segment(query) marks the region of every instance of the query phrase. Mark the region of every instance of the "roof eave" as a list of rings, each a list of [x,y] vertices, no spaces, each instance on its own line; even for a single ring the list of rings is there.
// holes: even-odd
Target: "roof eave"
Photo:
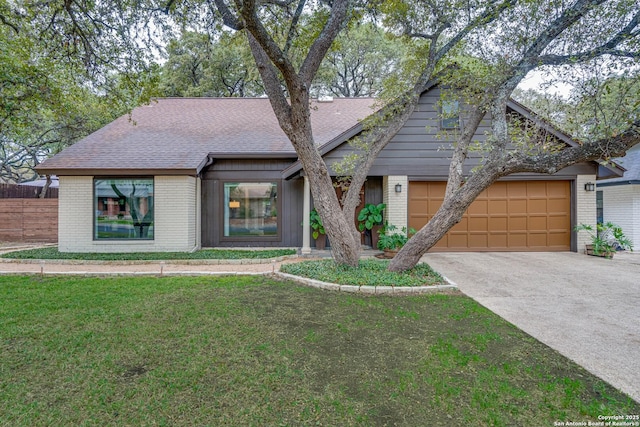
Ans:
[[[296,159],[298,155],[294,152],[210,152],[208,156],[214,159],[282,159]]]
[[[199,171],[195,168],[166,168],[156,169],[152,168],[134,169],[110,168],[77,168],[35,167],[36,171],[42,175],[75,176],[174,176],[183,175],[196,176]]]
[[[630,185],[636,185],[640,184],[640,180],[625,180],[617,181],[617,180],[613,182],[608,182],[604,181],[598,182],[597,185],[598,188],[609,187],[617,186]]]

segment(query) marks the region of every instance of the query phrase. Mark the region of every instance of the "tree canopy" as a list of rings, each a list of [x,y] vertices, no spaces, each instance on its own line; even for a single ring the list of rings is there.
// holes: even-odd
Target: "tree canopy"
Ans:
[[[148,98],[153,87],[152,80],[139,64],[143,51],[134,46],[128,34],[115,35],[120,27],[119,14],[111,10],[107,12],[107,5],[97,5],[95,10],[76,2],[54,2],[42,3],[1,1],[0,9],[0,179],[9,182],[27,181],[38,177],[32,168],[49,156],[99,128],[138,104],[140,99]]]

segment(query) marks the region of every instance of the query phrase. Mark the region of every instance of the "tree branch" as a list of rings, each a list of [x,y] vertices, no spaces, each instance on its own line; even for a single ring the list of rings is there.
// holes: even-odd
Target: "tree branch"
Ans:
[[[314,41],[300,69],[300,77],[302,82],[307,88],[310,87],[312,82],[323,59],[340,31],[346,22],[348,13],[351,6],[351,0],[334,0],[332,4],[331,14],[321,33]]]
[[[232,13],[230,9],[227,5],[224,0],[214,0],[215,5],[219,12],[222,17],[224,25],[234,30],[239,31],[244,28],[243,23]]]
[[[621,57],[640,58],[640,52],[633,52],[617,49],[618,46],[625,41],[638,35],[638,31],[634,32],[633,30],[640,25],[640,12],[638,12],[627,25],[610,40],[602,45],[591,50],[569,55],[543,55],[538,58],[541,65],[560,65],[569,63],[582,62],[587,61],[599,56],[605,55],[609,55]]]
[[[636,120],[626,131],[613,137],[583,143],[579,146],[566,148],[556,153],[547,153],[529,156],[521,152],[512,152],[502,171],[499,176],[521,172],[528,172],[552,174],[570,165],[580,162],[591,161],[608,160],[612,158],[624,156],[630,148],[640,143],[640,120]]]
[[[252,53],[255,59],[258,70],[262,78],[265,88],[266,93],[282,128],[288,135],[292,128],[291,111],[291,107],[287,101],[283,92],[281,84],[275,69],[269,57],[259,42],[255,38],[251,32],[247,32],[247,36]]]
[[[272,63],[281,73],[289,89],[296,87],[298,82],[296,80],[297,74],[292,64],[284,53],[273,39],[268,33],[256,15],[256,4],[255,0],[246,0],[242,1],[236,0],[239,5],[240,14],[244,20],[244,24],[252,36],[248,41],[254,40],[260,47],[265,56],[261,56],[261,61],[266,61]],[[263,65],[257,62],[258,66]],[[270,92],[267,93],[271,96]]]
[[[8,21],[4,15],[0,14],[0,22],[3,24],[8,26],[13,29],[16,34],[19,34],[19,30],[18,26]]]
[[[494,8],[491,7],[493,2],[489,4],[489,5],[481,15],[475,18],[472,22],[468,24],[450,40],[440,49],[438,54],[435,59],[438,60],[442,59],[451,49],[473,30],[482,25],[485,25],[495,20],[505,10],[513,5],[517,4],[518,0],[505,0]]]
[[[293,42],[293,39],[295,35],[295,31],[301,15],[303,11],[306,0],[300,0],[297,7],[291,22],[284,48],[284,54],[288,54],[289,51]]]

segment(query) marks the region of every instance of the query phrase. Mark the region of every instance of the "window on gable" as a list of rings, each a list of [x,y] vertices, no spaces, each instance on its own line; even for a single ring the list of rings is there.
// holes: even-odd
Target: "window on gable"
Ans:
[[[223,236],[227,238],[274,238],[278,236],[278,205],[277,200],[278,186],[277,182],[224,182],[223,209],[224,213]]]
[[[459,106],[459,102],[456,100],[443,100],[441,104],[441,129],[457,129],[460,127]]]
[[[111,239],[152,240],[154,236],[154,178],[95,178],[94,183],[94,206],[95,210],[94,229],[94,240]]]

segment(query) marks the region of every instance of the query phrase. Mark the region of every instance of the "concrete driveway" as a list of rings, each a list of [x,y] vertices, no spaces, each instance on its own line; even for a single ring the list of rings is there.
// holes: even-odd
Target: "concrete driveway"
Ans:
[[[553,348],[640,402],[640,253],[617,253],[613,260],[572,253],[429,253],[422,259],[459,286],[460,290],[505,319],[542,342]]]

